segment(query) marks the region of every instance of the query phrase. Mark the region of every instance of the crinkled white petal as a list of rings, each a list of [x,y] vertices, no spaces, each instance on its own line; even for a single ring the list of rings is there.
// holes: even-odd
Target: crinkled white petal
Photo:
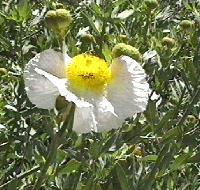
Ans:
[[[57,87],[56,87],[44,76],[35,71],[38,69],[43,70],[56,76],[60,78],[66,77],[65,76],[65,63],[64,63],[62,54],[51,49],[47,50],[46,50],[41,53],[36,55],[33,59],[31,59],[27,65],[26,65],[24,73],[25,89],[29,98],[31,102],[37,106],[37,107],[45,109],[52,109],[54,106],[56,98],[59,94]]]
[[[57,88],[49,81],[43,76],[39,76],[35,74],[31,75],[36,79],[31,78],[33,79],[26,78],[25,85],[26,86],[25,88],[27,95],[29,98],[29,100],[39,108],[47,109],[51,109],[54,108],[56,99],[59,94],[59,92]]]
[[[110,131],[108,130],[115,129],[121,126],[122,123],[116,114],[115,115],[114,108],[108,100],[104,97],[100,97],[99,99],[95,100],[94,105],[94,109],[95,119],[97,123],[97,128],[95,132]]]
[[[74,102],[76,106],[74,116],[74,121],[73,130],[77,132],[78,133],[87,133],[93,131],[97,131],[95,118],[94,116],[93,109],[93,105],[88,102],[84,100],[79,98],[74,94],[67,89],[67,80],[65,79],[60,79],[40,69],[36,68],[36,72],[42,76],[43,76],[55,86],[60,95],[65,97],[66,100],[70,102]]]
[[[83,133],[88,133],[92,131],[97,131],[96,124],[97,124],[95,118],[93,111],[93,107],[84,107],[76,106],[74,116],[74,121],[73,130],[80,134]]]
[[[64,63],[64,61],[63,54],[52,49],[48,49],[38,54],[32,59],[31,59],[26,67],[28,70],[31,65],[33,69],[34,68],[38,68],[47,72],[59,78],[64,78],[66,77],[65,70],[66,63]],[[26,68],[25,71],[26,73]]]
[[[146,76],[145,72],[139,63],[127,56],[122,56],[120,57],[115,59],[114,62],[111,66],[112,73],[114,78],[112,83],[108,88],[108,92],[107,97],[108,101],[110,101],[114,108],[115,113],[116,113],[122,122],[125,118],[130,117],[137,113],[142,112],[145,110],[148,102],[149,88],[149,86],[146,80]]]
[[[43,76],[54,85],[57,89],[60,95],[65,97],[66,100],[70,102],[74,102],[77,106],[82,107],[92,107],[92,105],[91,104],[87,102],[82,99],[79,98],[74,94],[67,89],[67,79],[60,79],[55,76],[40,69],[36,68],[35,71],[42,76]]]
[[[74,119],[74,123],[73,130],[77,132],[78,133],[87,133],[92,132],[90,131],[97,132],[108,131],[112,129],[115,129],[121,126],[122,122],[114,112],[114,109],[110,102],[104,97],[96,97],[95,99],[91,99],[90,103],[94,106],[90,109],[83,107],[76,107]]]

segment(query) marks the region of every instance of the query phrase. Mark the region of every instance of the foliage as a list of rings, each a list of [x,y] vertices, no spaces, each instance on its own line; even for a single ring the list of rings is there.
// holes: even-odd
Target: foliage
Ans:
[[[164,189],[173,190],[197,190],[200,186],[200,146],[200,124],[199,119],[200,103],[199,99],[200,95],[200,6],[199,1],[158,1],[158,5],[150,6],[141,0],[87,1],[68,1],[40,0],[34,1],[22,0],[18,2],[2,0],[0,6],[0,102],[0,190],[27,190],[32,189],[45,166],[46,168],[39,189],[50,190],[99,190],[103,189],[114,190],[160,190]],[[73,15],[74,21],[66,40],[70,56],[76,55],[83,52],[90,52],[99,56],[110,62],[112,58],[112,48],[118,43],[126,43],[139,49],[140,53],[144,54],[142,64],[148,75],[148,81],[152,90],[147,110],[144,114],[140,114],[134,119],[128,118],[122,128],[107,133],[78,135],[70,131],[60,138],[59,144],[52,135],[59,130],[58,121],[59,117],[52,111],[40,110],[30,103],[24,91],[23,74],[24,65],[37,53],[52,47],[59,47],[59,43],[54,34],[46,29],[44,22],[44,16],[46,12],[60,6],[69,9]],[[180,22],[188,19],[191,23],[185,27]],[[57,150],[57,154],[51,155],[52,146]]]

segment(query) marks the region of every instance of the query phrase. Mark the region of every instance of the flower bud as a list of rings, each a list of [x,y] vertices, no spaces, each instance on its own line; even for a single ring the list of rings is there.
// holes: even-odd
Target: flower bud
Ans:
[[[127,35],[122,35],[124,34],[120,35],[119,34],[119,38],[124,42],[128,42],[129,39],[128,39]]]
[[[133,154],[136,156],[140,157],[144,156],[144,150],[142,150],[142,148],[138,145],[136,145],[134,151],[133,149]]]
[[[51,10],[47,12],[45,18],[46,26],[54,32],[61,38],[64,39],[64,38],[67,34],[69,30],[69,27],[72,21],[73,20],[71,15],[69,11],[65,9],[58,9],[56,10]]]
[[[187,30],[191,28],[192,28],[193,24],[193,22],[189,20],[182,20],[179,25],[183,30]]]
[[[175,40],[172,38],[168,37],[164,37],[162,40],[162,44],[168,46],[169,47],[173,47],[175,44]]]
[[[53,3],[53,7],[55,7],[57,9],[63,9],[64,7],[65,6],[61,3],[55,2],[57,3]]]
[[[112,52],[113,57],[116,58],[121,56],[122,55],[126,55],[138,61],[141,59],[141,55],[138,49],[130,45],[128,45],[124,43],[118,43],[120,44],[116,44],[113,49]]]
[[[91,42],[95,43],[96,41],[94,36],[90,34],[86,34],[88,33],[81,35],[81,39],[85,42],[91,43]]]
[[[187,121],[190,123],[194,124],[198,122],[198,119],[196,118],[192,115],[188,115]]]
[[[158,5],[158,4],[157,0],[145,0],[144,2],[146,6],[150,9],[155,9]]]
[[[0,75],[6,75],[7,73],[7,69],[3,68],[0,68]]]
[[[65,108],[67,107],[68,103],[65,98],[65,97],[59,95],[56,99],[56,105],[55,103],[56,110],[60,111]]]

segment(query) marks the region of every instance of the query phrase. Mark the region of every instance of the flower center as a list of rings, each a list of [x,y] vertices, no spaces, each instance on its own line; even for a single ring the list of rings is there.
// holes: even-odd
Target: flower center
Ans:
[[[98,58],[98,57],[86,54],[81,54],[76,56],[72,59],[72,63],[67,67],[66,71],[67,77],[69,81],[72,88],[76,90],[80,90],[91,91],[98,93],[102,93],[104,90],[107,84],[111,81],[112,75],[111,76],[111,71],[108,64],[102,59]]]

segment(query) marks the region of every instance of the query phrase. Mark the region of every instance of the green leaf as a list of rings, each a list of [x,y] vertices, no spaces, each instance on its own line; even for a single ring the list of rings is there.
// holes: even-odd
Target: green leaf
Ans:
[[[175,136],[176,138],[177,134],[178,136],[180,132],[178,131],[180,131],[178,127],[175,127],[171,129],[166,132],[163,136],[162,140],[164,141],[170,139],[174,139]]]
[[[191,156],[191,153],[187,153],[185,154],[186,153],[183,154],[178,156],[175,160],[171,165],[170,168],[170,172],[177,170],[181,168],[181,166],[185,165],[188,161],[188,160]]]
[[[112,183],[110,183],[108,189],[109,190],[113,190],[113,186]]]
[[[101,186],[97,183],[95,183],[95,185],[94,183],[90,189],[91,190],[102,190]]]
[[[128,9],[130,10],[126,10],[118,14],[116,17],[122,20],[126,19],[130,16],[133,15],[134,11],[133,9]]]
[[[200,163],[200,152],[197,153],[189,158],[188,159],[188,163]]]
[[[81,165],[81,162],[78,161],[74,159],[71,160],[64,166],[63,167],[59,173],[62,174],[66,174],[71,173],[78,170]]]
[[[119,183],[120,181],[121,189],[124,190],[131,190],[131,189],[128,183],[128,179],[127,178],[124,170],[120,164],[118,163],[116,163],[115,168],[116,168],[116,172],[118,177]]]
[[[158,156],[156,155],[148,155],[144,157],[143,156],[142,161],[152,162],[155,162],[157,160]]]
[[[11,19],[15,20],[17,22],[26,22],[29,18],[30,20],[31,14],[31,9],[30,2],[27,0],[23,0],[18,4],[17,8],[12,11],[12,14]]]
[[[12,46],[9,40],[1,35],[0,36],[0,46],[1,46],[7,50],[11,50]]]
[[[108,46],[109,45],[104,44],[106,45],[103,45],[103,47],[102,52],[104,56],[106,61],[109,63],[113,62],[112,61],[111,50]]]
[[[68,152],[64,151],[65,150],[58,149],[56,159],[57,163],[61,163],[68,155]]]
[[[76,190],[83,190],[83,184],[80,182],[79,181],[76,187]]]
[[[170,124],[169,123],[171,119],[174,115],[174,110],[169,110],[162,118],[157,126],[157,130],[166,129],[164,128],[168,128],[172,125]]]
[[[8,185],[7,190],[16,190],[17,188],[17,184],[18,180],[14,180]]]
[[[149,100],[146,112],[145,111],[145,115],[148,121],[153,124],[156,122],[158,116],[157,112],[156,103],[155,101]]]
[[[85,13],[83,11],[82,14],[88,21],[90,25],[94,31],[97,35],[100,35],[100,32],[95,25],[91,17]]]

